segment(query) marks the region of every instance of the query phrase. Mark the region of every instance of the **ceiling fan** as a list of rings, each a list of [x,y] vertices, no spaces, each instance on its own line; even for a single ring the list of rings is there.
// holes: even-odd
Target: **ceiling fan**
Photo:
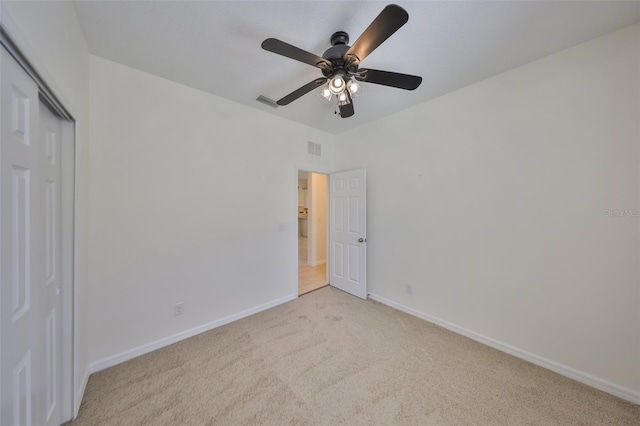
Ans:
[[[346,118],[354,115],[353,98],[361,91],[358,82],[365,82],[409,90],[414,90],[421,84],[422,80],[421,76],[416,76],[380,70],[359,68],[360,62],[392,35],[408,21],[408,14],[402,7],[393,4],[385,7],[352,46],[348,46],[349,36],[345,31],[338,31],[331,36],[331,47],[323,53],[321,57],[274,38],[268,38],[262,42],[261,47],[266,50],[310,65],[320,69],[323,76],[308,83],[275,102],[281,106],[285,106],[313,90],[327,83],[326,87],[321,91],[321,96],[330,102],[332,96],[336,96],[340,117]]]

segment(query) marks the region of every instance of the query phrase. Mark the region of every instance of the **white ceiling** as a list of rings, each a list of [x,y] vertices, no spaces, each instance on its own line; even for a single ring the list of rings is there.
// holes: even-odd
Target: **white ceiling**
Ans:
[[[368,84],[360,97],[355,100],[355,116],[343,119],[333,113],[335,106],[324,103],[313,91],[286,107],[275,109],[254,101],[259,94],[275,100],[322,75],[317,68],[262,50],[260,44],[265,38],[274,37],[319,55],[330,47],[329,36],[340,29],[349,32],[352,44],[388,2],[306,1],[77,1],[75,5],[90,52],[98,56],[331,133],[339,133],[463,87],[636,22],[640,19],[640,2],[551,1],[468,2],[398,1],[409,13],[409,22],[362,62],[362,67],[420,75],[425,80],[417,90],[409,91]]]

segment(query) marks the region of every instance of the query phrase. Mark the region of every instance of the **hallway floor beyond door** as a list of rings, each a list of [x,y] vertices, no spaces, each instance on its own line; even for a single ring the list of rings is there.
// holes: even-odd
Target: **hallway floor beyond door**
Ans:
[[[308,251],[307,245],[308,237],[299,237],[298,240],[299,266],[299,295],[301,295],[317,289],[326,285],[327,284],[326,275],[326,264],[322,264],[315,266],[311,266],[307,265]]]

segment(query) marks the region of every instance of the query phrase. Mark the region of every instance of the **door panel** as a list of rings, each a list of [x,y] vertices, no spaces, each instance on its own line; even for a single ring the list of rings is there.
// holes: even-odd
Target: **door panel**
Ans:
[[[348,261],[349,265],[348,269],[349,273],[349,281],[355,283],[360,282],[359,265],[360,249],[360,245],[350,244],[349,246]]]
[[[366,170],[362,169],[346,172],[337,173],[330,175],[330,246],[331,250],[330,279],[331,285],[364,299],[367,299],[366,266]]]
[[[31,250],[29,238],[30,230],[30,220],[29,203],[31,196],[30,169],[13,164],[11,164],[11,180],[10,197],[12,209],[4,214],[10,214],[11,231],[11,241],[13,248],[11,252],[11,298],[12,302],[11,311],[11,321],[15,323],[31,310],[30,281],[30,270]]]
[[[344,278],[344,265],[343,261],[344,257],[344,249],[343,251],[344,244],[340,242],[333,242],[333,254],[331,257],[332,261],[331,264],[332,274],[338,279]],[[330,281],[335,281],[334,279]]]
[[[42,277],[41,288],[42,306],[40,310],[41,326],[45,334],[43,342],[44,346],[39,348],[42,352],[43,383],[41,384],[44,388],[42,406],[45,425],[59,425],[61,421],[61,408],[59,403],[61,394],[60,372],[62,368],[61,345],[61,313],[60,306],[61,280],[60,276],[61,264],[61,201],[60,186],[61,176],[59,143],[61,134],[61,121],[41,102],[39,108],[39,163],[41,175],[40,180],[41,195],[44,207],[37,218],[42,222],[41,249],[41,261]]]
[[[1,276],[0,297],[0,395],[2,403],[0,413],[0,424],[33,424],[38,420],[33,414],[33,407],[37,405],[34,396],[37,392],[32,380],[40,374],[34,352],[42,340],[41,334],[32,332],[39,328],[37,311],[39,307],[33,286],[38,282],[38,238],[37,220],[32,217],[33,212],[38,211],[38,167],[37,142],[38,120],[38,90],[36,85],[2,48],[0,63],[2,70],[0,77],[0,138],[0,270]]]
[[[0,82],[0,238],[0,399],[0,424],[20,424],[57,425],[61,424],[60,397],[61,340],[60,301],[60,231],[61,227],[60,178],[60,150],[55,143],[60,134],[60,120],[38,101],[38,87],[2,47]]]

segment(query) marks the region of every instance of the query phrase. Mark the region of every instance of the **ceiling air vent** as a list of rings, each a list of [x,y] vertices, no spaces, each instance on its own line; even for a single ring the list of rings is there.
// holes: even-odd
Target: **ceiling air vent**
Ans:
[[[275,108],[279,107],[278,106],[277,102],[274,100],[266,97],[262,95],[260,95],[256,98],[256,102],[257,101],[272,107]]]
[[[321,146],[319,143],[315,143],[310,141],[308,141],[308,154],[311,155],[319,157],[321,156]]]

